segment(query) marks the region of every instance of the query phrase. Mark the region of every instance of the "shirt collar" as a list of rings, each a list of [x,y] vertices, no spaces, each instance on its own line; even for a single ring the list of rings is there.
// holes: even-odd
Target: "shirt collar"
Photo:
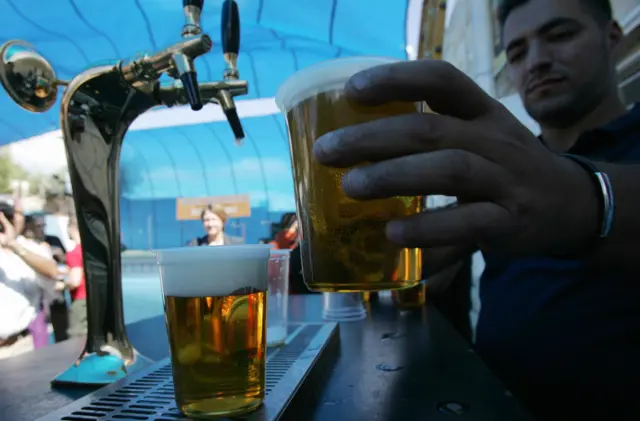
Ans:
[[[601,142],[603,134],[609,140],[624,139],[628,134],[636,132],[640,130],[640,103],[636,103],[630,107],[627,113],[620,117],[604,125],[588,131],[582,134],[568,152],[581,154],[588,153],[592,150],[601,148],[603,146]],[[540,134],[538,138],[544,145],[544,140]]]

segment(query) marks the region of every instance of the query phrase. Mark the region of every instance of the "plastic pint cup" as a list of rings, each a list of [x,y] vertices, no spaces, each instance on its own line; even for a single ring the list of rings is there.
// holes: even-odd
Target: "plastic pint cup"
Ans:
[[[286,118],[290,142],[298,215],[301,231],[301,252],[305,284],[312,290],[327,292],[347,292],[401,289],[416,285],[421,279],[422,252],[418,249],[403,249],[386,240],[385,227],[388,221],[419,213],[422,207],[420,197],[399,197],[367,201],[357,201],[347,197],[341,189],[341,179],[346,170],[330,168],[319,164],[312,156],[313,143],[322,135],[330,131],[351,125],[399,115],[420,112],[420,107],[413,103],[396,102],[374,107],[361,106],[346,99],[344,87],[349,78],[357,72],[376,66],[392,63],[397,60],[377,57],[351,57],[324,62],[298,72],[285,81],[276,94],[276,102]]]
[[[176,403],[181,411],[189,417],[200,418],[232,417],[253,411],[262,404],[265,394],[266,358],[266,306],[270,249],[269,245],[239,245],[235,246],[201,247],[159,250],[157,256],[163,293],[165,316],[170,347]]]

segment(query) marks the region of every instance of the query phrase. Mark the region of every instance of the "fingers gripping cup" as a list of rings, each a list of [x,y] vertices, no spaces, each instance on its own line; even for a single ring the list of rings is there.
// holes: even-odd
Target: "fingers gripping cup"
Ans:
[[[266,293],[268,285],[267,267],[270,254],[269,245],[232,246],[187,248],[159,250],[157,256],[163,292],[165,315],[171,354],[176,404],[185,415],[196,418],[212,418],[241,415],[260,407],[265,395],[266,357]]]
[[[312,158],[313,144],[321,135],[337,129],[386,117],[419,112],[419,107],[414,103],[395,102],[373,107],[359,105],[346,100],[344,87],[350,77],[361,70],[396,61],[391,59],[372,57],[352,57],[324,62],[298,72],[289,78],[276,93],[276,104],[285,115],[289,134],[298,214],[301,230],[301,252],[305,282],[311,290],[329,292],[369,291],[405,288],[416,285],[421,279],[421,251],[417,249],[403,249],[386,240],[385,225],[390,220],[416,214],[422,209],[420,197],[398,197],[380,200],[358,201],[349,198],[342,192],[341,179],[346,170],[324,167]]]

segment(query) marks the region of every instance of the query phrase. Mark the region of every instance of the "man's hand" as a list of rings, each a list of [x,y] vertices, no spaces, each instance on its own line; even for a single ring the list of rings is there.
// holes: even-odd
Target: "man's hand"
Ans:
[[[493,99],[461,72],[447,62],[424,60],[380,66],[360,73],[351,78],[346,89],[350,98],[363,104],[381,104],[394,101],[426,102],[436,114],[411,114],[383,119],[338,130],[321,137],[315,144],[314,155],[320,163],[338,168],[364,164],[347,172],[341,182],[347,196],[358,199],[438,194],[457,197],[461,206],[424,213],[388,223],[387,236],[398,244],[413,247],[431,247],[478,244],[481,248],[512,253],[571,252],[579,249],[582,243],[597,232],[597,196],[587,173],[574,162],[553,154],[501,104]]]

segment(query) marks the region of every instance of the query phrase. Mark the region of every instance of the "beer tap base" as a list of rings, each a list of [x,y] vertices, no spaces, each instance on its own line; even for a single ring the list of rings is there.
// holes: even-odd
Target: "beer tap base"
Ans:
[[[102,352],[90,353],[82,356],[72,365],[66,370],[54,378],[51,382],[52,387],[104,386],[120,380],[134,373],[147,368],[155,362],[134,350],[134,356],[130,360],[119,355],[118,351],[109,349],[110,347],[104,347]]]

